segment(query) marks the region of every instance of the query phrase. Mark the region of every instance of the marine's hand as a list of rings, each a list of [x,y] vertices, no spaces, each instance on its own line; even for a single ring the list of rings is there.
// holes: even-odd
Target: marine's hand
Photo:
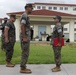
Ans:
[[[9,42],[8,38],[5,38],[5,42],[8,43],[9,43]]]
[[[61,46],[61,43],[58,43],[57,46]]]
[[[23,39],[23,42],[28,42],[28,40],[25,36]]]

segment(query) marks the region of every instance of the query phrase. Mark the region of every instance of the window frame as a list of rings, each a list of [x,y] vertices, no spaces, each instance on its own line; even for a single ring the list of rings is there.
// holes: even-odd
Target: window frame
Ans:
[[[46,9],[46,6],[42,6],[42,9]]]
[[[63,31],[68,31],[68,28],[64,28]]]
[[[68,10],[68,7],[64,7],[64,10]]]
[[[37,9],[41,9],[41,6],[37,6]]]
[[[52,7],[49,6],[48,9],[51,10],[52,10]]]
[[[53,7],[53,10],[57,10],[57,7]]]
[[[60,7],[60,10],[63,10],[63,7]]]

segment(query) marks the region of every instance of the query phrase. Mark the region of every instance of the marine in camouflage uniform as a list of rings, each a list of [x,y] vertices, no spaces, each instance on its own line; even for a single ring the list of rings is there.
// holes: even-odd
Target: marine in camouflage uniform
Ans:
[[[8,18],[4,18],[4,23],[2,25],[2,29],[1,27],[2,32],[1,39],[1,49],[5,51],[5,47],[4,36],[4,29],[7,22]]]
[[[63,27],[60,22],[61,21],[61,17],[59,16],[57,16],[53,19],[55,19],[56,24],[53,30],[52,37],[52,42],[54,54],[55,59],[56,67],[51,70],[54,72],[56,72],[62,70],[60,69],[61,61],[61,50],[62,46],[61,45],[61,41],[63,34]],[[53,44],[54,38],[59,38],[59,41],[58,46],[54,46],[54,42]]]
[[[24,19],[25,16],[26,24],[24,27],[25,27],[25,37],[29,40],[27,42],[23,42],[23,36],[21,32],[21,42],[22,54],[22,58],[21,67],[24,67],[25,69],[28,58],[29,54],[30,41],[30,23],[29,18],[26,13],[24,13],[21,18],[22,21],[20,22],[22,23]],[[27,20],[26,21],[26,19],[27,19]]]
[[[6,52],[6,62],[7,62],[6,66],[9,67],[14,67],[15,65],[11,63],[12,58],[14,50],[15,40],[16,42],[15,33],[15,27],[13,21],[14,23],[16,19],[16,15],[10,15],[10,19],[8,23],[7,21],[7,25],[6,23],[4,31],[5,37],[5,44],[6,48],[5,46]]]
[[[26,68],[26,65],[28,60],[29,54],[29,52],[30,48],[29,50],[30,46],[30,21],[28,15],[29,14],[32,12],[32,5],[31,4],[27,4],[25,7],[25,12],[22,14],[20,22],[21,24],[21,35],[20,36],[21,42],[22,54],[21,63],[20,67],[21,67],[20,73],[31,73],[31,70]]]

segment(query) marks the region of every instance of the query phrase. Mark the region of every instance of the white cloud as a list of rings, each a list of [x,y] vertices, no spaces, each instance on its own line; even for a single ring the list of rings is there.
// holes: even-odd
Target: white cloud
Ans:
[[[6,13],[10,12],[19,11],[23,11],[24,9],[25,3],[26,5],[26,0],[0,0],[0,18],[3,17],[7,16]]]
[[[3,17],[7,16],[6,13],[10,12],[19,11],[23,11],[24,9],[25,4],[27,3],[31,3],[32,1],[32,3],[37,2],[45,2],[45,3],[53,1],[57,2],[58,1],[63,1],[61,0],[39,0],[41,1],[37,0],[0,0],[0,18]],[[72,3],[76,4],[76,0],[62,0],[67,3]]]

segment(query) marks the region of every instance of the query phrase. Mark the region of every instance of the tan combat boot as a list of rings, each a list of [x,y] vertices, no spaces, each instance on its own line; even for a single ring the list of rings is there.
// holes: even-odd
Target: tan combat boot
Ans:
[[[7,62],[6,67],[14,67],[16,65],[11,63],[12,62]]]
[[[51,68],[52,72],[56,72],[61,71],[61,68],[57,66],[56,67],[52,69]]]
[[[29,69],[23,68],[21,67],[20,73],[32,74],[31,73],[33,72]]]

